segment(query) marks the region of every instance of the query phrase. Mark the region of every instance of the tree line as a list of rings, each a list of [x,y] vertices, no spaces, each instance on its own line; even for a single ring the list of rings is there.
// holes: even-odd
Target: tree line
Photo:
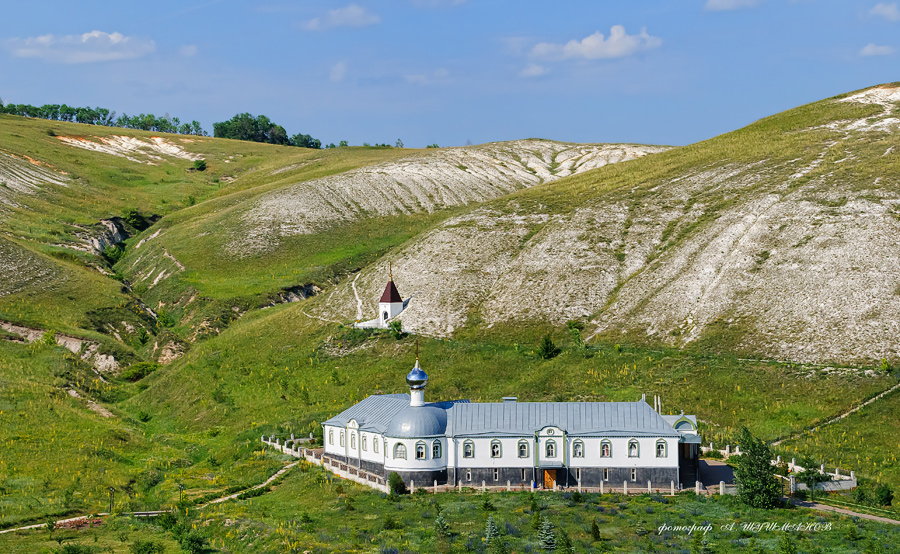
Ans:
[[[73,122],[114,127],[188,135],[208,136],[198,121],[194,121],[182,123],[178,117],[171,117],[167,114],[158,117],[153,114],[143,114],[132,116],[126,114],[116,117],[116,112],[106,108],[94,107],[77,107],[64,104],[46,104],[42,106],[35,106],[28,104],[4,104],[0,99],[0,113],[56,121]]]
[[[298,133],[290,137],[284,127],[273,122],[266,115],[253,116],[249,113],[242,113],[235,115],[231,120],[213,123],[214,137],[300,147],[318,149],[322,148],[321,141],[307,134]],[[346,145],[346,141],[342,141],[342,145]],[[329,147],[335,147],[332,143]]]

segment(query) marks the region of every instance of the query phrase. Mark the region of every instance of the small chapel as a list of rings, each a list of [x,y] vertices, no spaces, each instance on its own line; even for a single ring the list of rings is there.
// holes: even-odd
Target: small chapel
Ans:
[[[373,319],[356,323],[354,327],[361,328],[374,328],[386,329],[392,320],[406,309],[409,303],[410,299],[403,300],[393,280],[393,275],[391,269],[389,280],[379,301],[379,307],[377,317]]]

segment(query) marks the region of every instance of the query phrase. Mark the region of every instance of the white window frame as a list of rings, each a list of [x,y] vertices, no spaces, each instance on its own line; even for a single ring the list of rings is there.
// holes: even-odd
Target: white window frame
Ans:
[[[610,481],[609,480],[609,469],[607,468],[603,468],[602,471],[602,480],[606,482]]]
[[[474,442],[470,440],[466,440],[463,444],[463,458],[470,459],[475,458],[475,447]]]
[[[612,458],[612,442],[607,439],[601,440],[600,452],[601,458]],[[606,449],[608,453],[604,454],[604,446]]]
[[[631,480],[632,482],[636,482],[637,480],[637,470],[636,468],[632,468],[631,471]]]
[[[520,440],[518,443],[518,457],[523,459],[529,457],[529,446],[528,441],[524,440]],[[523,446],[524,448],[524,455],[523,452]]]
[[[415,460],[427,460],[427,451],[425,442],[420,441],[415,444]]]
[[[556,446],[556,442],[553,440],[547,440],[545,444],[545,457],[549,459],[552,458],[556,458],[557,451]]]
[[[467,481],[471,481],[472,480],[472,476],[471,469],[466,469],[466,471],[465,476]]]
[[[575,440],[573,443],[573,458],[584,458],[584,445],[583,441],[579,440]]]
[[[635,439],[630,439],[628,442],[628,458],[640,458],[640,446],[639,442]]]
[[[440,459],[442,456],[442,444],[440,440],[434,440],[432,444],[432,459]]]
[[[490,453],[491,458],[502,458],[502,446],[500,440],[492,440],[490,447],[491,448]]]
[[[407,459],[406,447],[403,443],[397,442],[394,447],[394,459]]]
[[[373,452],[377,454],[379,453],[379,441],[377,437],[375,438],[373,438]]]
[[[496,481],[494,482],[499,481],[499,468],[493,468],[493,480]]]
[[[340,442],[340,447],[345,447],[346,440],[345,439],[345,432],[341,430],[339,438]]]
[[[350,432],[350,448],[352,449],[356,449],[356,433],[354,432]]]
[[[659,439],[656,444],[656,458],[668,458],[668,451],[667,444],[665,440]]]
[[[363,432],[361,435],[361,445],[362,451],[367,451],[367,437]]]
[[[334,431],[335,430],[331,429],[329,431],[329,444],[334,445]]]

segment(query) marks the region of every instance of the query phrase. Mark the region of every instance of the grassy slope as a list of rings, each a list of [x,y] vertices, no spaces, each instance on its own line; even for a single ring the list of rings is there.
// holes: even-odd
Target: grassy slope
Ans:
[[[492,516],[503,540],[510,552],[535,552],[541,550],[535,522],[547,517],[559,539],[564,533],[578,552],[685,552],[704,545],[716,552],[777,552],[783,535],[788,534],[800,551],[838,554],[868,551],[879,542],[884,553],[898,552],[900,530],[895,526],[862,520],[855,522],[831,514],[794,510],[752,510],[732,498],[696,499],[690,494],[672,498],[587,494],[578,499],[570,493],[541,493],[533,496],[537,513],[532,511],[532,496],[527,493],[491,493],[489,511],[484,508],[485,497],[474,492],[417,495],[394,502],[371,490],[349,482],[329,481],[321,468],[296,468],[270,493],[254,499],[224,503],[193,514],[193,525],[209,538],[213,551],[261,554],[291,552],[489,552],[483,540],[487,518]],[[117,517],[100,528],[67,534],[72,542],[109,548],[111,552],[127,553],[133,541],[150,537],[173,548],[171,535],[150,521]],[[23,553],[56,546],[48,532],[42,530],[0,537],[9,553]],[[816,531],[793,533],[777,531],[741,531],[743,523],[820,525]],[[703,544],[684,532],[656,531],[662,526],[693,526],[712,525]],[[452,534],[443,545],[434,532],[434,519],[441,512]],[[590,531],[593,520],[599,525],[599,541],[593,542]]]
[[[90,509],[100,508],[103,488],[113,479],[121,486],[147,470],[150,459],[163,478],[134,501],[139,508],[174,498],[175,480],[185,482],[193,495],[234,483],[258,481],[277,462],[255,449],[254,439],[263,432],[308,432],[316,423],[375,390],[400,391],[411,359],[412,339],[369,338],[305,317],[301,303],[248,314],[221,335],[199,344],[183,359],[145,379],[138,387],[115,381],[107,392],[88,389],[122,417],[111,422],[89,414],[90,425],[63,417],[46,427],[48,435],[61,437],[79,424],[86,429],[85,443],[117,426],[130,437],[125,445],[108,445],[112,453],[106,463],[112,479],[93,479]],[[498,329],[489,336],[472,331],[448,341],[423,341],[422,355],[432,379],[429,398],[494,399],[510,393],[526,399],[634,399],[642,392],[663,394],[664,407],[697,413],[706,423],[706,438],[714,440],[730,436],[737,425],[745,423],[762,436],[773,438],[821,420],[889,385],[889,378],[816,377],[800,381],[791,366],[737,360],[733,355],[717,355],[714,343],[692,352],[634,346],[617,352],[610,342],[602,342],[589,359],[573,351],[544,362],[530,353],[544,328]],[[161,225],[181,234],[179,244],[192,239],[192,221],[252,196],[254,187],[269,186],[251,173],[218,191],[211,175],[227,175],[219,164],[230,151],[245,153],[228,171],[247,170],[262,161],[261,151],[289,159],[321,154],[250,144],[208,140],[201,143],[212,159],[208,175],[180,175],[182,161],[157,169],[164,172],[135,184],[132,196],[109,194],[117,187],[105,181],[100,166],[112,164],[117,172],[135,171],[133,162],[55,145],[43,129],[48,123],[0,118],[0,125],[16,125],[26,154],[32,142],[55,153],[54,161],[68,172],[81,159],[95,160],[82,177],[101,193],[86,192],[80,208],[62,216],[85,223],[137,205],[170,210],[192,192],[210,200],[162,220]],[[564,212],[607,191],[663,182],[673,174],[710,164],[792,155],[787,151],[817,140],[814,132],[794,144],[784,133],[839,117],[867,115],[869,107],[848,105],[828,109],[812,104],[717,139],[514,194],[519,207],[542,205]],[[31,437],[7,456],[6,478],[11,518],[52,512],[67,483],[53,481],[41,491],[33,484],[57,468],[34,461],[33,439],[38,434],[40,407],[35,401],[0,415],[5,421],[16,416],[32,422],[13,434],[4,424],[5,443],[18,447],[18,436]],[[53,369],[62,353],[27,353],[27,347],[1,344],[0,363],[22,375],[10,381],[34,379],[39,385],[18,385],[6,402],[43,394],[63,402]],[[288,264],[290,255],[269,264],[245,286],[220,282],[234,272],[234,266],[214,267],[191,278],[211,295],[249,294],[303,281]],[[19,212],[4,224],[38,243],[29,247],[39,251],[55,223]],[[435,222],[426,218],[403,230],[396,220],[387,234],[358,255],[373,256]],[[352,262],[357,253],[329,238],[300,252],[336,264]],[[153,179],[174,179],[163,198],[155,193]],[[362,151],[360,158],[336,163],[369,163],[383,152]],[[282,267],[284,279],[262,284],[266,272]],[[34,321],[54,322],[58,317],[35,312]],[[203,249],[177,254],[203,261]],[[0,305],[10,316],[18,313],[4,296]],[[31,301],[20,296],[15,301],[20,308]],[[143,413],[151,417],[145,424],[137,420]],[[79,307],[71,308],[76,326]],[[565,341],[565,333],[556,330],[558,341]],[[98,133],[123,131],[98,128]]]

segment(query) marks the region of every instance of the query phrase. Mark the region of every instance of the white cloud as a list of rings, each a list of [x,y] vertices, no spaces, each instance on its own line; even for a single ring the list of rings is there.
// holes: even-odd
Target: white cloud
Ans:
[[[766,0],[707,0],[704,9],[708,11],[724,11],[755,7],[763,3]]]
[[[303,23],[301,27],[307,30],[319,30],[342,26],[353,27],[361,27],[376,24],[380,22],[380,17],[368,11],[363,7],[356,4],[349,4],[348,6],[329,11],[327,15],[321,18],[314,18]]]
[[[70,64],[99,62],[132,59],[152,53],[155,49],[155,41],[126,36],[117,32],[107,33],[95,30],[81,35],[56,36],[51,34],[23,39],[16,38],[7,42],[14,56],[22,58],[36,58],[46,61]]]
[[[891,3],[879,3],[872,8],[869,13],[873,15],[882,17],[890,21],[900,21],[900,11],[896,2]]]
[[[532,63],[525,67],[519,74],[520,76],[525,77],[537,77],[545,74],[547,70],[544,66]]]
[[[347,67],[345,62],[341,61],[331,67],[329,74],[329,80],[332,82],[340,82],[345,78],[346,74]]]
[[[184,45],[179,49],[179,53],[184,57],[192,57],[196,55],[198,51],[197,45]]]
[[[894,53],[894,49],[889,46],[880,46],[873,43],[870,43],[860,50],[859,55],[862,56],[878,56],[889,55]]]
[[[442,68],[434,71],[430,74],[426,73],[405,75],[404,79],[409,83],[424,85],[429,85],[437,83],[446,82],[449,76],[449,70]]]
[[[628,35],[624,27],[620,25],[611,26],[609,37],[605,37],[598,31],[580,41],[574,39],[565,44],[539,43],[533,47],[530,55],[535,59],[550,60],[561,60],[573,58],[589,59],[621,58],[643,51],[659,47],[663,43],[661,38],[650,36],[644,28],[637,35]]]

